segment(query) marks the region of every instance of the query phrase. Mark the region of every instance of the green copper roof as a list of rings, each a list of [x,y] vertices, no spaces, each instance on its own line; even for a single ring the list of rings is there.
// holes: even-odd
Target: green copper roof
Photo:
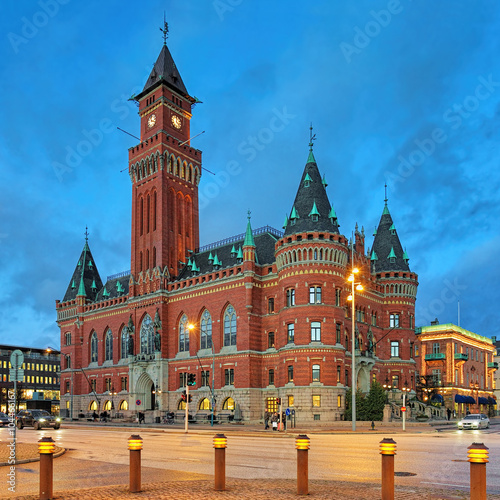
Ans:
[[[304,179],[304,185],[305,187],[309,187],[310,183],[312,182],[312,178],[308,175],[310,174],[306,174],[306,175]]]
[[[284,219],[283,229],[287,229],[286,228],[288,224],[289,220],[287,215],[285,215],[285,221]]]
[[[409,260],[409,259],[408,255],[406,251],[406,248],[403,254],[403,258],[407,263]]]
[[[309,152],[308,157],[306,163],[316,163],[316,161],[313,154],[312,147]]]
[[[316,215],[320,215],[317,208],[316,203],[315,201],[314,201],[312,209],[310,213],[309,212],[309,216]]]
[[[237,259],[243,259],[243,255],[241,245],[238,250],[237,257]]]
[[[390,215],[387,204],[387,202],[384,207],[382,215]]]
[[[290,219],[298,219],[299,217],[299,216],[295,207],[296,206],[293,206],[291,214]]]
[[[73,279],[72,281],[71,288],[74,289],[76,288],[75,280]]]
[[[250,220],[250,214],[249,212],[245,237],[244,241],[243,246],[251,246],[256,247],[252,231]]]
[[[91,289],[95,291],[97,287],[95,281],[95,279],[94,279],[91,286]]]
[[[231,250],[231,256],[234,256],[237,252],[233,243]]]
[[[122,293],[124,290],[120,282],[121,281],[117,281],[117,282],[116,286],[117,290],[118,293]]]
[[[196,264],[195,260],[193,258],[192,267],[192,272],[199,272],[200,270],[200,269]]]
[[[86,296],[85,287],[83,277],[83,272],[82,274],[82,278],[81,278],[78,292],[77,296]]]
[[[331,219],[337,219],[336,213],[334,207],[332,206],[328,216]]]
[[[217,253],[215,253],[214,258],[213,265],[216,266],[220,266],[222,265],[217,255]]]
[[[377,230],[376,225],[374,231],[373,236],[376,236],[377,234]]]
[[[328,185],[326,181],[326,177],[327,176],[323,175],[322,182],[323,186],[326,188]]]
[[[395,226],[396,225],[392,224],[389,229],[390,231],[395,232],[396,230]]]
[[[371,261],[375,261],[378,260],[378,257],[375,251],[373,250],[372,249],[371,257]]]
[[[106,288],[106,287],[105,285],[103,292],[103,297],[109,297],[110,294],[109,293]]]
[[[214,258],[211,252],[210,251],[208,258],[209,264],[210,262],[211,260],[213,263]]]
[[[394,249],[395,248],[391,247],[391,250],[387,258],[396,258],[396,253],[395,255]]]

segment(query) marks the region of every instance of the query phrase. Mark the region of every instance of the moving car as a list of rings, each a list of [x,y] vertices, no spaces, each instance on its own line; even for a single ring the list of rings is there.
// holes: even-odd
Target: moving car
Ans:
[[[482,414],[469,414],[462,419],[458,423],[458,429],[472,429],[489,428],[490,424],[490,420],[486,415]]]
[[[10,421],[8,415],[2,412],[0,412],[0,425],[2,426],[6,426],[8,425]]]
[[[21,429],[25,426],[33,426],[35,430],[40,429],[44,427],[52,427],[55,429],[59,429],[61,424],[61,420],[59,417],[55,417],[48,412],[44,410],[39,410],[35,409],[33,410],[23,410],[18,413],[16,419],[17,420],[16,424],[19,429]]]

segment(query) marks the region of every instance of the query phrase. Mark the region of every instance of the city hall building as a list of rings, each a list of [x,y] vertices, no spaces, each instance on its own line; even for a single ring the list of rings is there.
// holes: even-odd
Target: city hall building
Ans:
[[[216,415],[232,414],[243,421],[259,421],[266,409],[276,410],[276,397],[296,412],[297,422],[341,420],[345,411],[345,394],[352,381],[352,353],[354,348],[357,386],[367,392],[373,379],[383,383],[389,377],[394,388],[415,384],[414,316],[418,277],[411,269],[386,201],[370,248],[366,247],[363,227],[348,238],[339,231],[339,219],[328,197],[326,177],[320,173],[311,144],[303,149],[305,165],[297,178],[297,190],[282,209],[288,214],[282,231],[266,226],[254,230],[246,213],[232,215],[241,219],[242,233],[200,248],[199,234],[198,188],[202,175],[202,153],[190,145],[190,125],[195,99],[188,91],[165,43],[142,92],[134,97],[139,106],[141,141],[129,150],[132,220],[130,270],[102,280],[87,237],[80,256],[75,256],[76,264],[62,299],[55,302],[61,335],[61,408],[68,410],[72,394],[75,413],[111,409],[133,416],[141,410],[147,417],[184,408],[183,393],[189,372],[196,374],[196,385],[191,387],[190,414],[210,415],[214,401]],[[355,279],[364,287],[355,294],[355,341],[353,345],[349,276],[354,266],[360,270]]]

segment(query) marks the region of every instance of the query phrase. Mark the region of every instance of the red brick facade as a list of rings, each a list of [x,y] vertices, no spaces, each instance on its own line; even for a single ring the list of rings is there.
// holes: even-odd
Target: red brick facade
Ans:
[[[148,410],[175,411],[180,407],[185,373],[197,373],[197,385],[192,388],[192,413],[206,414],[211,403],[211,387],[214,379],[217,412],[232,412],[246,421],[261,419],[269,398],[280,397],[297,411],[297,419],[327,421],[342,418],[345,408],[345,391],[351,380],[352,335],[348,277],[354,264],[361,270],[357,277],[365,289],[355,295],[358,336],[356,362],[358,386],[365,392],[374,378],[383,383],[386,378],[415,386],[415,363],[413,359],[415,298],[418,284],[417,275],[410,271],[386,205],[371,253],[365,249],[364,231],[355,231],[354,251],[338,229],[323,187],[319,186],[317,167],[311,149],[304,174],[308,171],[330,214],[320,207],[318,227],[314,211],[303,213],[295,231],[293,209],[284,235],[268,227],[252,232],[248,220],[247,233],[199,250],[198,184],[201,176],[201,152],[189,146],[191,110],[193,101],[179,78],[156,78],[171,63],[165,46],[143,92],[137,96],[141,126],[141,143],[129,150],[129,171],[132,183],[131,273],[108,278],[103,288],[87,242],[63,301],[56,301],[62,353],[70,357],[71,366],[62,366],[61,387],[65,388],[73,370],[75,412],[87,412],[96,400],[100,409],[112,404],[123,413]],[[303,176],[294,207],[307,202],[308,178]],[[210,314],[212,345],[201,345],[207,331],[205,310]],[[183,330],[184,320],[194,325],[193,331]],[[129,333],[133,341],[132,354],[127,353]],[[155,333],[160,339],[160,346],[153,347]]]

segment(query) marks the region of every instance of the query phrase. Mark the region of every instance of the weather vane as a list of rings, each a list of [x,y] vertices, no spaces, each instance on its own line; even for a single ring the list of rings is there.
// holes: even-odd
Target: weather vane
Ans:
[[[313,141],[316,140],[316,134],[313,134],[313,130],[312,123],[311,121],[310,130],[310,144],[309,142],[310,151],[312,151],[313,145]]]
[[[387,196],[387,183],[385,183],[385,198],[384,200],[386,206],[387,204],[388,199]]]
[[[88,226],[86,226],[86,230],[84,234],[85,234],[85,237],[87,243],[88,241],[88,237],[89,235],[88,230]]]
[[[159,28],[162,33],[163,33],[164,45],[166,45],[166,41],[168,37],[168,31],[169,33],[168,24],[166,21],[165,12],[164,13],[164,26],[163,28]]]
[[[251,212],[249,208],[247,212],[247,217],[250,222],[251,216]]]

